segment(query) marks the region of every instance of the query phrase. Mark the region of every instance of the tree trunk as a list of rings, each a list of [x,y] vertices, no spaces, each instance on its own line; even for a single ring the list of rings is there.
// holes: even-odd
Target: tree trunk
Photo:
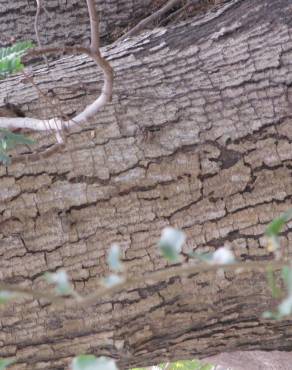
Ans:
[[[47,11],[42,10],[39,21],[39,27],[40,37],[43,44],[77,44],[89,41],[90,36],[88,11],[86,4],[86,0],[48,0],[42,2]],[[34,21],[36,9],[36,0],[20,0],[14,1],[0,0],[0,46],[3,46],[16,40],[36,40],[34,28]],[[122,34],[125,29],[138,18],[151,10],[151,6],[152,0],[137,0],[133,1],[117,0],[113,1],[109,0],[96,0],[96,6],[100,14],[101,28],[101,37],[105,40],[111,40]]]
[[[74,355],[87,352],[97,355],[108,355],[117,359],[121,368],[154,364],[165,360],[212,356],[224,351],[245,350],[292,350],[290,320],[275,322],[263,320],[260,315],[273,304],[263,273],[247,271],[236,274],[229,272],[193,273],[186,277],[177,276],[159,255],[156,244],[163,226],[171,225],[184,230],[188,237],[184,251],[212,251],[226,243],[231,244],[238,259],[246,261],[262,261],[271,257],[265,249],[264,230],[268,222],[291,206],[292,132],[291,127],[292,101],[292,43],[291,28],[292,10],[290,0],[234,0],[203,17],[168,29],[160,29],[103,49],[115,70],[115,92],[113,100],[91,123],[68,134],[66,148],[61,152],[36,160],[26,159],[27,149],[21,148],[13,153],[14,161],[8,168],[1,167],[0,187],[1,207],[0,274],[3,281],[38,288],[47,286],[42,277],[44,272],[65,268],[79,293],[94,291],[98,285],[98,279],[107,274],[106,253],[113,242],[120,244],[129,275],[134,276],[161,269],[170,269],[170,279],[132,287],[111,297],[104,297],[88,308],[64,309],[46,302],[24,299],[22,304],[8,305],[1,309],[0,356],[17,356],[18,362],[14,369],[63,369]],[[95,65],[83,57],[67,57],[54,62],[50,70],[35,68],[33,72],[35,84],[50,94],[50,104],[33,88],[16,76],[1,82],[0,100],[7,96],[29,115],[54,116],[54,110],[68,114],[92,100],[102,83],[100,73],[97,87]],[[55,137],[36,133],[35,152],[55,143]],[[288,252],[292,237],[291,229],[287,228],[281,239]]]

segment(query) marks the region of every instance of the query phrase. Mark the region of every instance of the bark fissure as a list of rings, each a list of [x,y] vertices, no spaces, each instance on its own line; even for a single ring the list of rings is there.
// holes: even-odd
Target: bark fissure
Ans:
[[[263,236],[266,224],[291,206],[292,182],[292,89],[292,63],[291,6],[288,0],[267,1],[230,1],[212,13],[185,23],[144,33],[133,39],[105,47],[102,53],[114,67],[116,86],[112,103],[85,127],[69,133],[65,149],[48,157],[25,159],[27,148],[18,148],[12,155],[20,160],[7,168],[0,166],[0,277],[6,282],[19,282],[29,287],[44,289],[43,272],[66,268],[78,292],[97,290],[98,279],[107,273],[106,256],[110,244],[115,242],[121,245],[129,275],[133,276],[169,267],[159,255],[156,246],[161,231],[167,224],[183,229],[188,237],[183,254],[193,250],[210,252],[226,243],[231,244],[239,260],[263,261],[270,259]],[[265,284],[264,274],[247,271],[240,274],[202,273],[132,288],[113,297],[101,299],[91,307],[65,312],[56,306],[26,298],[21,304],[1,308],[0,329],[0,356],[17,356],[16,370],[63,369],[75,354],[83,352],[108,355],[117,358],[122,368],[147,365],[177,358],[203,357],[237,349],[292,349],[289,322],[275,323],[262,320],[261,313],[276,304]],[[46,92],[53,88],[66,104],[62,108],[65,114],[78,111],[98,93],[97,89],[92,90],[92,78],[95,74],[94,64],[84,57],[65,58],[52,62],[50,71],[37,67],[33,70],[34,82]],[[13,77],[0,82],[0,102],[9,91],[26,116],[54,116],[32,87]],[[54,143],[54,138],[35,133],[37,143],[30,149],[34,153]],[[281,237],[286,253],[290,257],[291,229],[289,224]],[[80,100],[80,92],[70,92],[71,81],[77,74],[85,94]]]

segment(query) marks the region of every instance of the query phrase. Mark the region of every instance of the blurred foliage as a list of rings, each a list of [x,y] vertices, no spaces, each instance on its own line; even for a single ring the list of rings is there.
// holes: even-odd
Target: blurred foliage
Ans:
[[[0,370],[3,370],[7,368],[7,367],[15,362],[13,359],[0,359]]]
[[[24,67],[21,61],[21,58],[29,48],[31,48],[35,45],[30,41],[20,42],[16,43],[10,47],[0,48],[0,79],[6,77],[10,74],[21,71]]]
[[[281,277],[287,292],[285,296],[283,290],[277,285],[277,280],[275,271],[268,265],[267,272],[267,281],[272,293],[272,298],[277,298],[284,297],[278,305],[275,311],[265,311],[262,316],[267,319],[273,319],[278,320],[288,316],[292,315],[292,266],[288,264],[281,269]],[[275,218],[268,226],[265,233],[268,240],[268,245],[267,247],[269,252],[273,252],[277,260],[278,259],[282,259],[284,254],[280,251],[280,247],[279,235],[282,230],[287,223],[291,220],[292,216],[292,208],[279,217]]]
[[[0,128],[0,162],[2,162],[5,166],[9,165],[11,161],[9,156],[8,154],[8,150],[9,150],[20,144],[25,145],[29,145],[34,143],[35,142],[31,139],[21,134],[15,134],[6,129]]]
[[[170,363],[166,363],[158,365],[159,366],[154,366],[146,368],[134,368],[130,370],[210,370],[214,369],[214,365],[213,365],[199,361],[200,360],[192,359],[194,360],[175,361],[177,362]]]

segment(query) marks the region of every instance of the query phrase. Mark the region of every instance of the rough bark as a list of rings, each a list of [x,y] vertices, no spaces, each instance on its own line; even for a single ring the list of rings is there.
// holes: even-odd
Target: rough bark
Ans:
[[[258,351],[254,351],[250,352],[243,352],[223,353],[217,356],[212,357],[207,360],[213,364],[219,364],[216,368],[216,370],[244,370],[248,369],[257,370],[263,370],[267,369],[272,370],[291,370],[292,353],[281,352],[277,351],[266,352]]]
[[[48,12],[42,12],[39,22],[41,40],[43,44],[70,44],[88,42],[90,34],[88,13],[85,0],[47,0],[43,2]],[[0,0],[0,46],[6,45],[14,39],[19,40],[36,40],[34,29],[34,20],[36,9],[36,0],[18,0],[12,1]],[[133,1],[123,0],[96,0],[96,4],[101,16],[101,37],[106,40],[114,39],[133,22],[151,9],[151,4],[152,0],[137,0]]]
[[[69,133],[65,151],[34,161],[25,159],[24,147],[13,153],[15,160],[9,168],[1,167],[0,188],[1,205],[0,276],[4,281],[36,287],[44,287],[42,273],[65,267],[79,292],[95,290],[99,278],[107,272],[105,257],[110,244],[116,242],[121,245],[129,274],[134,275],[169,267],[158,254],[156,244],[162,228],[169,224],[184,230],[188,237],[184,250],[211,251],[227,242],[231,243],[238,258],[244,260],[262,260],[270,258],[265,248],[263,231],[270,220],[291,206],[292,184],[291,177],[292,159],[291,100],[292,66],[291,5],[289,0],[244,0],[235,0],[206,16],[181,25],[144,34],[135,39],[105,48],[104,53],[110,60],[116,72],[114,100],[94,121],[76,132]],[[0,356],[17,356],[19,362],[15,369],[63,369],[73,356],[81,352],[117,357],[121,368],[158,363],[163,360],[209,356],[225,351],[256,349],[265,350],[291,350],[291,321],[272,322],[261,319],[261,313],[273,304],[262,273],[243,272],[237,276],[231,273],[212,273],[196,274],[183,278],[174,275],[168,280],[133,288],[111,297],[105,297],[91,307],[66,311],[46,303],[29,300],[1,309]],[[71,113],[82,103],[88,102],[97,91],[95,66],[84,57],[67,57],[55,62],[50,71],[40,68],[33,70],[37,86],[60,96],[55,108]],[[1,83],[1,100],[9,93],[9,97],[30,115],[51,114],[45,101],[39,99],[34,88],[15,77]],[[55,138],[37,134],[38,142],[32,150],[42,150],[54,142]],[[291,229],[287,228],[282,239],[289,255],[292,237]]]

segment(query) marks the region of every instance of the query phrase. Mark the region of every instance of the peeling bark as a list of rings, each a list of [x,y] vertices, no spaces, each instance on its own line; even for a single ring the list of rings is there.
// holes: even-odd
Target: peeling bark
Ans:
[[[136,38],[104,48],[104,54],[115,68],[115,90],[113,100],[94,120],[84,127],[69,133],[65,149],[46,158],[40,155],[38,160],[26,159],[27,148],[21,148],[14,152],[14,163],[7,168],[1,166],[0,189],[1,232],[0,249],[0,276],[3,281],[35,287],[45,287],[41,274],[63,267],[67,270],[80,293],[94,290],[98,284],[98,278],[107,273],[106,254],[111,243],[116,242],[121,245],[129,274],[141,274],[163,268],[170,268],[158,254],[156,244],[163,226],[170,225],[183,229],[189,238],[183,251],[212,251],[226,243],[231,243],[239,260],[266,260],[270,258],[265,248],[263,233],[268,222],[291,206],[292,188],[292,132],[291,128],[292,40],[291,30],[292,8],[289,0],[258,0],[234,0],[208,15],[180,25],[143,34]],[[166,281],[133,288],[111,297],[105,297],[92,307],[65,311],[48,303],[28,300],[1,309],[0,328],[0,356],[17,356],[18,362],[14,369],[63,369],[74,355],[85,352],[112,356],[118,360],[121,368],[158,363],[164,360],[211,356],[224,351],[247,350],[291,350],[291,321],[272,322],[261,319],[261,313],[273,305],[263,273],[243,272],[237,276],[231,273],[208,273],[186,277],[172,276]],[[94,64],[84,57],[66,57],[52,63],[52,69],[34,68],[34,82],[48,93],[55,92],[52,99],[56,108],[70,114],[82,104],[91,100],[102,83],[91,82],[95,72]],[[28,115],[51,116],[46,102],[38,99],[37,92],[17,76],[1,82],[0,101],[8,94]],[[38,134],[34,152],[41,151],[54,143],[54,138]],[[291,226],[283,234],[282,242],[289,256],[292,236]]]

